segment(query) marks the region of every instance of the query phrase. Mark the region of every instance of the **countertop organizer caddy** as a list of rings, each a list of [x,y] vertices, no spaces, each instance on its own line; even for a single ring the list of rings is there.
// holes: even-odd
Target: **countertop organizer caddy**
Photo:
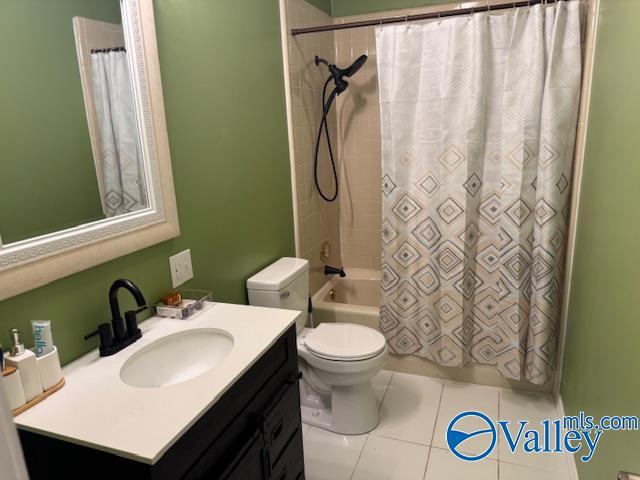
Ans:
[[[22,413],[45,399],[63,387],[65,383],[62,373],[57,347],[53,345],[49,321],[34,321],[32,324],[34,333],[35,347],[31,349],[26,349],[20,340],[20,332],[14,328],[10,332],[12,343],[11,354],[5,356],[0,349],[0,369],[2,373],[2,379],[3,389],[14,417]]]

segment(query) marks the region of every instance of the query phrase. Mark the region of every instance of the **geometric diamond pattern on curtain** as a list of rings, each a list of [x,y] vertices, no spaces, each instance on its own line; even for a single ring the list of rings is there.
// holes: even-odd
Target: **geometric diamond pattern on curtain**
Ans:
[[[147,207],[148,203],[141,155],[139,146],[132,93],[126,52],[122,51],[92,52],[91,57],[93,97],[100,137],[100,150],[105,213],[107,218],[136,211]]]
[[[555,366],[566,238],[568,206],[581,83],[581,27],[583,18],[579,1],[512,9],[504,13],[481,13],[439,21],[376,27],[382,134],[383,253],[380,325],[393,354],[416,355],[447,366],[462,366],[469,363],[493,364],[503,376],[544,385],[552,377]]]

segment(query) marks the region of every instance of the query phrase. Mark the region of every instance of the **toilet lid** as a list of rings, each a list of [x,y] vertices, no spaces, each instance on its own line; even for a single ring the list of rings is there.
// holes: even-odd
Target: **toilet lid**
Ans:
[[[339,323],[322,323],[305,337],[305,345],[310,352],[320,357],[335,360],[362,360],[374,357],[385,349],[385,337],[378,331],[368,327],[355,324]]]

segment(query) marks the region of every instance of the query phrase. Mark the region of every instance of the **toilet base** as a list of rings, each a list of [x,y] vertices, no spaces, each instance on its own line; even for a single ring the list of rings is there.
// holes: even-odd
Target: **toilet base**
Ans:
[[[301,388],[301,407],[302,421],[307,424],[337,433],[353,435],[368,433],[379,425],[379,415],[377,402],[370,381],[361,384],[348,386],[332,386],[331,395],[311,392],[308,384]]]

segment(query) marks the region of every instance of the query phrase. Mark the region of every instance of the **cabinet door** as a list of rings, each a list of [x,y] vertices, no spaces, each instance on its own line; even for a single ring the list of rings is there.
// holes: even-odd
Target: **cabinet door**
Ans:
[[[261,432],[257,431],[253,435],[246,437],[247,441],[237,448],[220,452],[214,444],[198,463],[184,476],[184,480],[261,480],[267,478],[266,471],[266,457],[263,438]]]
[[[221,476],[221,480],[260,480],[268,478],[265,471],[265,455],[262,436],[256,433],[246,446],[240,451],[226,471]]]
[[[285,448],[282,454],[275,464],[272,469],[271,480],[295,480],[304,479],[303,446],[303,442],[301,430],[297,430]]]

